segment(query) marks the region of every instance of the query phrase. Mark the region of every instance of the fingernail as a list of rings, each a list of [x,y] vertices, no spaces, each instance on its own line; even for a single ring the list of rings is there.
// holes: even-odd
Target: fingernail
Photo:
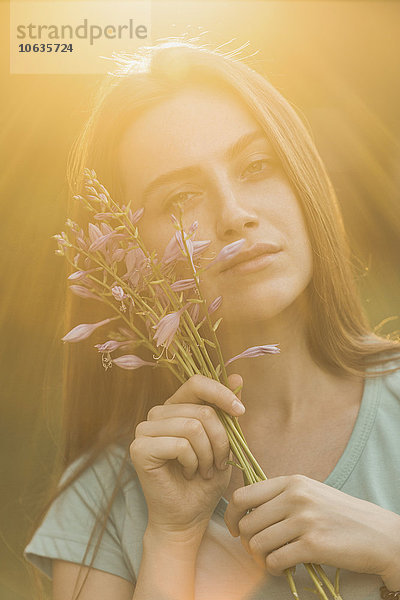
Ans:
[[[237,400],[233,400],[232,404],[232,408],[235,413],[239,415],[243,414],[245,412],[245,408],[243,404],[239,401]]]
[[[214,470],[212,466],[207,473],[207,479],[211,479],[212,478],[214,474]]]

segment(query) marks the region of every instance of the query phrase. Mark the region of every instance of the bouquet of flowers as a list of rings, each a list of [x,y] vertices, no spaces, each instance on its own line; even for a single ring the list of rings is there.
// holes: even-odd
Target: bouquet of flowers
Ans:
[[[73,269],[68,278],[71,291],[78,296],[97,300],[109,307],[112,316],[99,322],[77,325],[62,338],[64,342],[78,342],[87,338],[97,329],[118,320],[117,329],[110,330],[104,343],[95,346],[101,355],[102,364],[106,370],[114,365],[119,368],[132,370],[144,367],[169,369],[180,383],[198,373],[228,385],[226,366],[236,360],[280,352],[277,344],[250,347],[234,357],[224,360],[216,332],[223,318],[214,318],[223,301],[221,295],[208,303],[201,289],[201,274],[213,264],[233,258],[246,240],[239,240],[225,246],[211,262],[202,256],[209,247],[211,241],[195,240],[198,221],[193,222],[186,232],[183,225],[183,207],[177,202],[175,213],[171,217],[175,232],[165,249],[162,257],[146,248],[138,227],[144,208],[132,212],[130,206],[121,206],[113,200],[107,190],[98,180],[93,170],[85,169],[82,194],[74,197],[90,213],[91,219],[85,232],[81,226],[69,218],[66,223],[68,231],[54,236],[58,244],[56,253],[65,257]],[[245,485],[268,479],[249,449],[237,418],[214,407],[227,432],[232,452],[237,462],[232,463],[242,470]],[[338,589],[338,571],[333,585],[320,565],[305,564],[320,599],[328,600],[327,592],[335,600],[341,600]],[[291,569],[287,569],[286,574],[293,597],[299,598]],[[183,279],[178,277],[177,270],[183,260],[189,277]],[[145,360],[136,353],[140,347],[150,352],[154,360]]]

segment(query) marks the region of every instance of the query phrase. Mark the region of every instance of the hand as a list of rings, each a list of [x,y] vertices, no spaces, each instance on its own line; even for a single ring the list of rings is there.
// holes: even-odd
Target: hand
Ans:
[[[400,563],[400,516],[370,502],[353,497],[322,483],[301,475],[294,475],[274,478],[237,489],[234,493],[225,513],[225,521],[233,537],[241,536],[241,541],[248,552],[273,575],[282,575],[285,569],[303,563],[326,564],[356,572],[380,575],[385,580],[386,575],[393,572],[393,566]]]
[[[162,405],[153,407],[145,420],[136,427],[135,438],[130,447],[131,458],[141,483],[148,507],[148,526],[159,533],[178,536],[182,539],[198,534],[202,537],[217,503],[230,481],[231,467],[227,462],[229,455],[229,442],[226,432],[213,407],[204,404],[212,404],[235,416],[243,413],[244,409],[233,392],[219,382],[197,374],[187,381]],[[233,389],[242,382],[241,376],[231,375],[228,380]]]

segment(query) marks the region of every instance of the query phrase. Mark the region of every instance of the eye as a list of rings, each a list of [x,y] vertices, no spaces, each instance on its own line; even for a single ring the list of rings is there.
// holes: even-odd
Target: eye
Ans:
[[[264,172],[267,168],[269,162],[265,159],[260,159],[258,160],[252,161],[246,168],[243,173],[245,174],[247,173],[251,175],[260,173]]]
[[[201,193],[199,192],[195,192],[185,191],[183,192],[179,192],[169,197],[166,202],[166,205],[170,206],[170,205],[178,203],[183,203],[187,201],[189,199],[201,195]]]

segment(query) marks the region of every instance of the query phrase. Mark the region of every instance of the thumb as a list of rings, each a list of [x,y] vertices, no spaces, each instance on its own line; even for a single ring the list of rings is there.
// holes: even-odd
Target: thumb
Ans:
[[[228,376],[228,383],[229,389],[230,389],[235,393],[237,397],[241,400],[241,395],[243,384],[243,378],[238,374],[232,374]]]

